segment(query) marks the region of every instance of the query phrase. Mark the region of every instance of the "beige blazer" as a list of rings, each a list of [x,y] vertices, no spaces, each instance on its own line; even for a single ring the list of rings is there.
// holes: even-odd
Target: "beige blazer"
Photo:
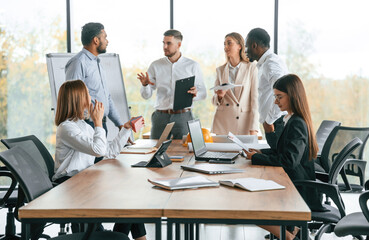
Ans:
[[[212,103],[217,106],[212,125],[212,132],[217,134],[224,135],[228,134],[229,131],[236,135],[249,135],[251,130],[259,130],[258,95],[258,73],[256,65],[256,62],[251,63],[241,62],[236,78],[235,84],[242,85],[242,87],[235,87],[235,92],[229,89],[220,103],[216,94],[213,95]],[[226,63],[216,69],[217,75],[215,83],[215,86],[229,82],[229,65]]]

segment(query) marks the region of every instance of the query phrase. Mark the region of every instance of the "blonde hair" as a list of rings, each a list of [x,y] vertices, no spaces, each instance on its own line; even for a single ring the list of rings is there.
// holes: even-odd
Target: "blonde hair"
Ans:
[[[55,124],[58,126],[66,120],[71,120],[75,121],[84,118],[84,112],[85,108],[89,105],[88,98],[89,93],[86,86],[83,81],[79,80],[75,80],[73,81],[67,81],[62,84],[59,90],[57,101],[57,106],[55,118]]]
[[[225,38],[230,37],[234,40],[235,40],[235,42],[241,46],[241,48],[239,54],[241,61],[247,62],[248,64],[249,60],[245,52],[245,42],[243,38],[239,33],[233,32],[226,35]],[[227,61],[229,61],[228,57],[227,56]]]

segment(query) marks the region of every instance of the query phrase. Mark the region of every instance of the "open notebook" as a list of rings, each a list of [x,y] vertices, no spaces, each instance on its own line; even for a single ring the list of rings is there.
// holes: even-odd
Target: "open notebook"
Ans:
[[[244,190],[253,191],[259,191],[272,190],[283,189],[286,187],[271,180],[260,179],[254,178],[239,178],[237,179],[219,180],[219,183],[223,185],[234,187],[238,187]]]
[[[156,179],[152,180],[148,179],[149,182],[156,186],[166,189],[170,190],[187,189],[193,188],[208,187],[218,187],[219,183],[210,180],[202,176],[192,176],[190,177],[177,178],[163,179]]]

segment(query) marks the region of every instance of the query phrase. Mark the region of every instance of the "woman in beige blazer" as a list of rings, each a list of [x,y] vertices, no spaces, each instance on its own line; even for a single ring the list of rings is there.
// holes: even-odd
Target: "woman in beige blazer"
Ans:
[[[259,127],[258,116],[258,84],[256,62],[250,63],[245,53],[245,47],[244,40],[240,34],[233,32],[225,36],[224,49],[227,59],[226,63],[216,69],[217,75],[215,83],[215,86],[221,85],[227,83],[232,83],[236,85],[243,85],[229,90],[220,90],[216,91],[211,102],[218,107],[214,116],[212,127],[212,132],[217,134],[224,135],[228,134],[229,131],[237,135],[257,135]]]

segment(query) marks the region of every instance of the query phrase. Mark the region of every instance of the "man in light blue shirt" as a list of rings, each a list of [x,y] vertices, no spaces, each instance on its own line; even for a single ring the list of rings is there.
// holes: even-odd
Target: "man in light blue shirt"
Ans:
[[[106,75],[100,63],[99,54],[105,53],[108,44],[107,35],[102,24],[100,23],[88,23],[83,26],[81,36],[83,48],[80,52],[68,61],[65,68],[66,80],[76,80],[78,79],[84,81],[89,91],[92,101],[96,99],[103,104],[105,109],[104,113],[103,126],[107,135],[106,118],[107,117],[120,129],[122,128],[123,124],[117,111],[108,89]],[[93,128],[93,121],[86,120]]]
[[[66,80],[76,80],[78,79],[84,81],[88,89],[92,102],[96,99],[104,104],[104,111],[103,126],[107,135],[106,117],[109,117],[116,126],[120,129],[124,126],[116,109],[108,89],[106,75],[100,63],[99,54],[105,53],[108,44],[107,35],[102,24],[100,23],[87,23],[82,27],[81,40],[84,48],[75,56],[68,61],[65,68]],[[114,231],[122,232],[128,235],[130,231],[135,240],[146,240],[146,233],[144,224],[140,223],[136,224],[126,223],[117,223],[114,227]],[[90,120],[84,120],[90,125],[94,128],[94,123]],[[102,225],[101,224],[98,228],[103,231]],[[98,158],[95,162],[102,160]]]

